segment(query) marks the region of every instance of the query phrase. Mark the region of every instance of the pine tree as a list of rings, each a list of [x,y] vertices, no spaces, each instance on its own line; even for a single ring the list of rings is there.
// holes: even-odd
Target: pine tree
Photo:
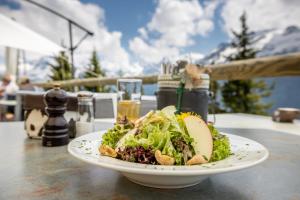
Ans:
[[[72,79],[72,69],[67,56],[65,53],[66,52],[60,52],[58,56],[54,57],[55,64],[49,63],[49,64],[51,68],[51,73],[52,73],[49,77],[54,81],[59,81],[68,80]],[[72,88],[72,87],[68,87],[70,88],[63,88],[70,91],[74,90]]]
[[[85,70],[84,78],[91,78],[104,77],[106,76],[105,72],[101,69],[101,65],[100,65],[98,57],[96,52],[95,49],[92,53],[91,60],[90,58],[90,63],[86,71]],[[85,89],[94,92],[108,92],[109,90],[110,89],[104,86],[87,87],[86,85]]]
[[[216,80],[211,80],[209,85],[210,91],[210,103],[208,107],[208,112],[212,114],[217,113],[224,113],[224,111],[221,107],[219,100],[221,98],[219,98],[221,86],[219,82]],[[214,61],[210,63],[211,65],[215,64]]]
[[[266,114],[268,109],[270,108],[272,104],[266,103],[261,102],[262,98],[270,95],[272,88],[267,85],[264,80],[233,80],[231,81],[226,81],[222,87],[221,92],[222,92],[223,100],[224,105],[227,112],[242,113],[262,114]],[[232,43],[233,48],[237,49],[237,53],[232,55],[228,57],[228,60],[231,61],[247,59],[256,57],[257,50],[252,48],[253,42],[251,39],[249,29],[246,22],[246,14],[245,11],[240,18],[241,26],[241,32],[232,31],[235,38]]]
[[[211,80],[210,83],[210,87],[209,85],[210,91],[210,103],[208,107],[208,112],[211,114],[220,113],[224,113],[224,109],[222,109],[219,100],[219,95],[221,87],[221,86],[219,82],[215,80]]]

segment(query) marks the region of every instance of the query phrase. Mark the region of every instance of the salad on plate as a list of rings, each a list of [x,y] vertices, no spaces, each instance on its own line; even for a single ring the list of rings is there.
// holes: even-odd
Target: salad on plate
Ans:
[[[132,122],[125,117],[117,122],[114,127],[110,129],[103,135],[99,151],[101,155],[108,156],[130,162],[158,165],[191,165],[202,164],[222,160],[231,155],[230,144],[228,137],[219,133],[220,132],[209,123],[205,123],[197,114],[183,112],[179,114],[175,114],[176,110],[175,106],[168,106],[161,110],[151,111],[144,116],[133,122]]]

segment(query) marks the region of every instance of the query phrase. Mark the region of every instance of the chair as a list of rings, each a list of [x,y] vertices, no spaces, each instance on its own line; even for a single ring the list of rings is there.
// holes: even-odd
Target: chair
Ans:
[[[22,121],[23,119],[24,110],[23,107],[23,101],[22,96],[25,95],[42,95],[45,93],[41,91],[31,91],[21,90],[16,93],[16,98],[15,115],[15,121]]]
[[[117,93],[94,93],[95,103],[94,108],[95,106],[95,119],[99,119],[101,118],[104,120],[109,118],[110,119],[116,119],[117,115]],[[17,121],[21,121],[22,119],[22,115],[23,111],[22,106],[22,95],[27,95],[25,94],[34,95],[41,95],[45,93],[43,92],[23,91],[19,91],[16,95],[15,119]],[[141,116],[146,114],[147,113],[151,110],[156,110],[156,96],[147,96],[143,95],[141,98]],[[71,97],[76,97],[76,93],[68,93],[68,95],[73,96]]]
[[[95,110],[95,118],[113,118],[115,119],[117,115],[117,94],[115,93],[94,93],[95,102],[94,106]],[[22,91],[21,91],[18,91],[16,95],[16,102],[17,100],[15,111],[15,120],[17,121],[21,121],[22,119],[23,108],[22,104],[23,104],[22,96],[27,95],[32,95],[36,96],[45,94],[45,92]],[[76,98],[76,93],[68,93],[69,96]]]
[[[157,108],[157,101],[156,96],[152,95],[154,96],[143,95],[141,98],[141,116],[145,115],[146,114],[151,110],[156,110]]]
[[[111,103],[104,101],[100,102],[100,100],[111,100],[112,106],[113,115],[113,119],[116,119],[117,115],[117,93],[94,93],[95,103],[95,118],[101,118],[101,116],[106,116],[103,118],[107,118],[106,115],[109,115],[110,109],[109,111],[110,107],[111,106],[107,106]],[[102,109],[103,113],[100,113],[101,110],[100,109]],[[99,109],[97,109],[98,107]]]

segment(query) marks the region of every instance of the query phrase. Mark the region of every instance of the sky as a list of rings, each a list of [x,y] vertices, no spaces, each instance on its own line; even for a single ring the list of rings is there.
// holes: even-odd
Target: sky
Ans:
[[[110,74],[117,74],[121,71],[128,75],[143,74],[146,68],[157,67],[162,60],[169,60],[173,62],[180,58],[188,58],[193,61],[201,58],[210,52],[223,42],[228,42],[232,38],[231,30],[239,30],[239,17],[243,11],[247,11],[249,26],[251,30],[256,31],[267,29],[280,29],[292,25],[300,25],[300,1],[296,0],[193,0],[186,1],[182,0],[73,0],[39,0],[38,2],[63,14],[95,33],[93,37],[84,41],[75,53],[75,66],[79,68],[87,66],[92,50],[96,49],[104,69]],[[0,0],[0,13],[9,17],[13,17],[18,22],[45,36],[57,44],[68,46],[68,34],[67,23],[63,20],[22,0]],[[74,34],[74,40],[78,41],[84,33],[76,28]],[[33,60],[38,59],[41,55],[28,53],[27,58]]]

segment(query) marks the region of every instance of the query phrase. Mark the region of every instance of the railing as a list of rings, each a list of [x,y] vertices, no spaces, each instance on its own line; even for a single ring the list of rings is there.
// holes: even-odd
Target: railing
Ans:
[[[217,64],[204,66],[209,72],[210,76],[212,80],[239,80],[255,78],[264,77],[292,76],[300,76],[300,53],[294,53],[281,56],[274,56],[251,59],[236,61],[224,64]],[[119,77],[114,77],[110,78],[97,78],[81,79],[77,79],[62,81],[58,81],[39,83],[35,83],[34,85],[46,88],[49,88],[53,86],[53,84],[60,84],[61,87],[76,86],[114,85]],[[157,75],[151,75],[149,76],[137,76],[125,77],[128,78],[138,78],[143,80],[143,84],[152,84],[157,83],[158,77]]]
[[[224,64],[218,64],[214,65],[206,66],[207,68],[211,69],[211,78],[214,80],[239,80],[255,78],[262,77],[270,77],[293,76],[300,76],[300,53],[292,53],[294,54],[289,54],[282,56],[274,56],[243,60],[239,61],[236,61]]]
[[[45,88],[50,88],[55,84],[59,84],[62,86],[60,87],[77,86],[93,86],[110,85],[114,85],[120,77],[115,77],[109,78],[103,77],[105,78],[94,78],[80,79],[76,79],[61,81],[56,81],[40,83],[35,83],[34,85]],[[152,84],[157,83],[157,75],[151,75],[149,76],[135,76],[125,77],[128,78],[136,78],[141,79],[143,80],[143,84]]]

